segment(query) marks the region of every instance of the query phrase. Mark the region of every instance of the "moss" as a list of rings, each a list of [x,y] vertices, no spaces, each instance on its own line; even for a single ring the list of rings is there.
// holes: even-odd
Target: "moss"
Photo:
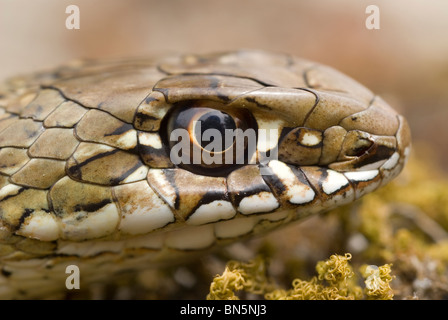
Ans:
[[[235,292],[244,291],[254,294],[264,294],[265,299],[274,300],[344,300],[367,299],[391,299],[393,294],[389,284],[392,280],[390,265],[385,265],[380,267],[372,266],[365,267],[362,274],[366,278],[364,291],[361,286],[357,285],[356,276],[349,262],[351,255],[347,254],[343,255],[333,255],[327,260],[318,262],[316,266],[317,275],[308,280],[294,279],[292,283],[292,289],[286,290],[275,286],[266,274],[266,263],[261,257],[247,263],[232,261],[228,263],[222,275],[216,275],[212,283],[207,299],[214,300],[227,300],[239,299]]]
[[[392,300],[394,295],[392,290],[390,284],[394,277],[390,275],[391,271],[391,265],[387,264],[382,266],[378,267],[374,265],[363,265],[360,269],[362,274],[365,279],[365,287],[364,292],[368,300]]]
[[[269,299],[280,299],[311,300],[321,299],[330,300],[349,300],[360,299],[362,295],[362,289],[356,285],[355,275],[349,263],[351,257],[350,253],[343,256],[339,255],[333,255],[328,259],[324,261],[319,261],[316,266],[317,276],[313,277],[310,281],[306,281],[298,279],[293,280],[292,285],[293,288],[287,291],[283,290],[276,290],[265,295]]]
[[[235,300],[239,299],[235,292],[243,290],[250,293],[257,294],[261,294],[267,290],[270,285],[266,276],[265,263],[261,257],[247,263],[244,263],[236,261],[231,261],[227,263],[225,270],[222,275],[216,275],[210,286],[210,291],[206,298],[209,300]]]

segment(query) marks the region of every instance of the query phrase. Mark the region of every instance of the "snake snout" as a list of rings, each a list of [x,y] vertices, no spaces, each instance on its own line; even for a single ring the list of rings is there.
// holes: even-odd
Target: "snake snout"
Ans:
[[[385,136],[376,136],[360,131],[350,131],[347,134],[342,144],[340,152],[337,161],[329,165],[329,168],[339,171],[363,171],[377,169],[383,165],[396,151],[397,142],[395,137]]]

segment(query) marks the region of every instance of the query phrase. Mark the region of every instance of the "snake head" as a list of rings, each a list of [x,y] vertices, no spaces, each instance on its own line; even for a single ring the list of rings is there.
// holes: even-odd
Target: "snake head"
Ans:
[[[159,60],[148,59],[107,62],[93,62],[56,70],[44,77],[33,77],[28,89],[34,98],[31,102],[19,94],[0,109],[4,113],[0,135],[0,158],[4,186],[0,190],[0,216],[2,225],[12,233],[44,241],[58,240],[81,241],[105,237],[154,236],[148,248],[190,250],[208,248],[219,242],[238,240],[243,236],[269,229],[314,213],[325,211],[350,202],[386,183],[402,170],[410,149],[410,131],[405,119],[369,90],[350,78],[328,67],[291,56],[257,51],[239,51],[212,55],[175,56]],[[224,137],[221,141],[199,138],[207,135],[208,129]],[[184,140],[186,147],[180,157],[177,149],[179,140]],[[172,139],[177,129],[184,133],[184,139]],[[226,140],[227,129],[235,133],[230,140]],[[239,153],[237,148],[240,135],[243,139]],[[74,246],[58,252],[70,253]]]
[[[201,57],[189,56],[179,63],[161,65],[159,69],[171,75],[157,83],[154,89],[160,102],[171,106],[159,126],[166,130],[163,139],[172,151],[179,145],[168,138],[175,129],[183,128],[188,132],[186,140],[191,144],[189,159],[194,150],[209,154],[206,146],[197,141],[194,120],[205,120],[206,127],[217,126],[218,131],[237,128],[256,131],[254,147],[245,149],[244,157],[232,156],[233,160],[242,158],[243,162],[233,162],[218,166],[201,160],[197,163],[180,163],[176,166],[194,174],[202,180],[212,177],[222,178],[231,201],[241,215],[269,214],[270,219],[275,219],[275,212],[281,214],[291,210],[300,216],[329,209],[354,200],[388,182],[402,170],[410,150],[410,131],[405,119],[394,110],[382,99],[354,80],[331,68],[300,59],[281,55],[268,55],[258,52],[245,51],[227,54]],[[227,151],[230,144],[222,144],[222,151]]]
[[[0,295],[17,291],[17,297],[42,297],[42,287],[54,294],[53,288],[64,288],[62,266],[79,262],[83,269],[96,270],[82,274],[86,283],[130,269],[146,269],[149,265],[182,261],[192,255],[220,244],[227,244],[351,202],[387,183],[402,170],[410,151],[410,131],[405,119],[369,90],[350,78],[328,67],[291,56],[257,51],[238,51],[228,53],[105,61],[85,61],[11,81],[0,87]]]

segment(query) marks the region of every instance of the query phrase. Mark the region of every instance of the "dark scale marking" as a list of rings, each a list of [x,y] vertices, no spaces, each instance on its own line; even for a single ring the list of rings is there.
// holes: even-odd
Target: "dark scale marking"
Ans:
[[[24,187],[20,186],[22,187],[17,191],[17,193],[11,195],[7,195],[7,196],[1,199],[0,200],[1,201],[3,202],[18,195],[29,188],[25,187]]]
[[[302,184],[306,185],[312,188],[312,184],[310,183],[305,175],[299,167],[295,167],[295,166],[288,165],[288,166],[292,171],[294,174]]]
[[[154,147],[141,144],[139,144],[138,147],[141,155],[152,154],[163,156],[168,156],[169,154],[169,149],[166,145],[162,144],[162,148],[154,148]]]
[[[120,127],[114,130],[113,132],[105,134],[103,135],[106,136],[119,135],[131,130],[133,130],[133,126],[130,124],[125,123]]]
[[[79,167],[79,164],[77,160],[72,156],[72,158],[75,164],[69,167],[68,168],[66,164],[66,171],[68,176],[75,178],[82,181],[82,173]]]
[[[137,119],[139,119],[135,121],[139,121],[137,122],[141,123],[147,120],[160,120],[160,118],[150,115],[138,112],[137,113]]]
[[[222,101],[227,103],[231,101],[231,99],[226,95],[219,92],[220,84],[221,83],[219,79],[214,77],[211,77],[210,80],[210,88],[215,89],[216,93],[216,96]]]
[[[317,196],[317,198],[321,199],[321,192],[318,191],[320,190],[316,190],[315,186],[314,186],[306,175],[302,170],[300,167],[296,167],[297,170],[293,170],[294,173],[300,181],[307,185],[314,191],[315,195],[313,200],[315,200]],[[298,173],[297,175],[296,173]]]
[[[282,141],[291,131],[295,129],[295,127],[283,127],[280,134],[278,141],[279,141],[278,145],[280,145]]]
[[[115,149],[113,150],[98,154],[80,163],[78,163],[74,166],[69,167],[69,171],[71,174],[74,170],[79,171],[79,169],[83,166],[87,165],[87,164],[103,157],[105,157],[116,153],[122,150],[119,149]],[[74,159],[75,161],[77,160],[75,159]]]
[[[330,195],[323,191],[323,185],[324,181],[328,178],[328,170],[325,168],[323,168],[319,167],[319,168],[317,171],[322,173],[319,177],[318,183],[319,187],[322,191],[323,195],[324,194]],[[348,187],[346,186],[351,184],[344,184],[338,189],[332,192],[331,194],[335,194],[344,189]]]
[[[227,96],[221,93],[217,92],[216,95],[221,101],[222,99],[222,101],[227,103],[231,101],[233,99],[231,99]]]
[[[308,179],[304,173],[300,168],[301,167],[297,167],[287,164],[287,165],[291,170],[295,176],[299,181],[301,183],[304,185],[308,186],[310,188],[314,191],[314,196],[312,200],[303,204],[304,205],[308,205],[316,199],[316,195],[318,198],[320,194],[321,193],[317,191],[312,184]],[[287,202],[291,203],[290,201]],[[293,204],[296,205],[298,204]]]
[[[265,152],[261,151],[259,151],[259,162],[262,164],[266,164],[266,160],[269,161],[273,158],[272,157],[271,154],[276,155],[278,154],[279,145],[277,144],[274,148],[270,149]],[[246,163],[249,161],[247,160],[245,163]],[[246,157],[247,159],[247,156]]]
[[[46,195],[48,208],[48,212],[47,211],[47,210],[44,211],[48,213],[52,212],[55,213],[55,211],[52,200],[50,194],[50,192],[47,192]],[[50,190],[52,188],[51,186]]]
[[[163,169],[163,172],[167,180],[173,188],[175,191],[175,196],[174,209],[178,210],[179,208],[180,202],[179,195],[179,191],[176,184],[175,179],[176,171],[172,169]]]
[[[20,218],[18,223],[15,227],[16,230],[20,229],[21,225],[24,223],[25,219],[31,215],[35,210],[30,208],[25,208],[25,209]]]
[[[317,171],[321,173],[319,176],[318,183],[319,188],[322,189],[323,189],[323,185],[324,181],[328,178],[328,173],[327,169],[320,167],[318,167]],[[336,190],[339,191],[339,190],[340,189]]]
[[[136,165],[128,170],[119,177],[114,179],[115,178],[112,178],[108,181],[110,181],[110,185],[117,185],[124,180],[139,167],[143,165],[139,161]],[[146,179],[144,178],[140,179],[142,180]]]
[[[102,208],[108,204],[112,202],[112,200],[110,199],[105,199],[97,203],[83,204],[77,204],[74,208],[74,210],[78,212],[81,211],[91,212],[95,212]]]
[[[255,185],[247,186],[247,188],[236,193],[231,194],[232,199],[233,197],[233,202],[234,206],[238,207],[241,201],[246,197],[258,194],[262,192],[270,192],[271,194],[271,189],[266,185],[262,184],[259,184]]]
[[[152,168],[152,167],[156,168],[160,168],[162,166],[156,167],[155,167],[149,163],[150,160],[163,158],[164,159],[170,160],[169,155],[170,154],[169,149],[166,145],[162,145],[162,148],[155,148],[141,144],[139,144],[138,147],[138,154],[140,158],[141,162]],[[170,161],[168,165],[167,163],[167,167],[174,167],[174,166]]]
[[[186,220],[201,206],[205,204],[208,204],[216,200],[219,200],[228,201],[231,203],[227,192],[225,192],[207,191],[198,202],[187,215]]]
[[[365,153],[366,157],[360,161],[354,164],[354,168],[359,168],[365,165],[377,162],[382,160],[389,159],[396,150],[383,145],[377,145],[375,144],[371,147],[370,147],[366,154]]]
[[[277,197],[277,198],[286,191],[286,187],[272,170],[269,166],[262,165],[264,171],[265,170],[270,174],[262,174],[263,179]]]
[[[146,114],[138,111],[134,113],[133,126],[135,128],[140,128],[145,124],[148,122],[153,121],[159,121],[162,119],[155,116]],[[154,124],[153,124],[151,129],[148,128],[143,131],[147,132],[157,132],[158,130],[154,128]]]
[[[251,97],[245,97],[245,99],[247,102],[256,104],[257,106],[263,109],[265,109],[271,111],[272,111],[272,108],[267,105],[257,102],[255,98]]]

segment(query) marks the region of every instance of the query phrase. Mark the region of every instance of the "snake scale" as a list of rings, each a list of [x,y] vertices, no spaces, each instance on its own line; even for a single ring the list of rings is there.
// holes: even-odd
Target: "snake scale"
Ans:
[[[284,54],[242,50],[233,52],[199,55],[170,55],[161,57],[120,60],[90,60],[76,61],[53,70],[9,79],[0,86],[0,298],[49,298],[65,290],[66,266],[78,265],[83,283],[105,279],[117,272],[182,261],[193,253],[230,243],[351,202],[387,183],[401,172],[410,150],[410,131],[405,119],[364,86],[330,67]],[[209,140],[212,147],[200,139],[206,128],[220,133],[237,132],[230,140],[220,144],[217,137]],[[171,139],[175,129],[183,129],[188,139],[182,152],[172,152],[183,139]],[[242,149],[233,148],[242,132]],[[243,134],[250,131],[255,133],[255,143]]]

